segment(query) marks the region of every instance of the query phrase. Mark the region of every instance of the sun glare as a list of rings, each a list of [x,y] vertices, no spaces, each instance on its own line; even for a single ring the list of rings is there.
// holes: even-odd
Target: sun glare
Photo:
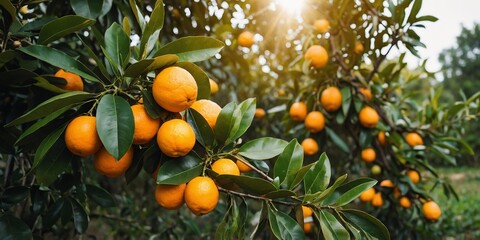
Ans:
[[[303,7],[304,3],[305,0],[275,0],[277,5],[283,10],[290,14],[295,16],[299,16]]]

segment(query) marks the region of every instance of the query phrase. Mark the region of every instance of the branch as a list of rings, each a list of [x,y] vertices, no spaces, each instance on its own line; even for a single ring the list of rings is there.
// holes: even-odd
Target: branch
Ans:
[[[375,73],[377,73],[381,64],[386,58],[386,57],[393,48],[397,44],[400,39],[398,35],[398,30],[396,30],[394,34],[395,36],[391,43],[390,47],[389,48],[385,54],[381,54],[380,52],[380,56],[374,64],[374,68],[373,69],[370,73],[366,80],[368,82],[370,82],[373,77]]]
[[[231,154],[230,156],[231,156],[236,159],[242,162],[246,165],[248,166],[260,175],[266,179],[271,182],[273,182],[273,179],[266,174],[260,170],[258,169],[243,158],[243,157]]]
[[[344,62],[341,57],[338,56],[339,52],[335,46],[334,41],[334,37],[332,34],[329,39],[330,43],[330,46],[333,52],[333,57],[339,64],[344,71],[350,76],[351,70]]]

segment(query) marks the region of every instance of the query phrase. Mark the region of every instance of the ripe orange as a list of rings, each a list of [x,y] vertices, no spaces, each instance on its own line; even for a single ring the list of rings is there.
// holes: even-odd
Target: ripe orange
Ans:
[[[320,131],[324,129],[325,123],[325,119],[323,114],[319,111],[313,111],[309,113],[308,114],[305,119],[305,125],[306,129],[312,133],[320,132]]]
[[[399,196],[400,198],[401,192],[398,187],[395,187],[393,191],[393,193],[394,197],[398,198]]]
[[[223,174],[238,175],[236,176],[240,175],[240,171],[236,163],[229,159],[223,158],[217,160],[211,165],[211,169],[215,172],[219,174]]]
[[[303,229],[306,234],[311,233],[312,229],[312,223],[310,222],[306,223],[304,223]]]
[[[241,161],[237,160],[236,163],[237,166],[240,172],[248,172],[253,170],[253,169]]]
[[[211,95],[215,95],[218,91],[219,89],[218,85],[214,80],[210,79],[209,78],[210,88],[210,93]]]
[[[400,198],[399,201],[400,206],[402,206],[404,208],[410,208],[412,204],[409,198],[405,196],[404,196]]]
[[[55,73],[55,77],[63,78],[67,81],[66,85],[57,85],[61,88],[66,90],[77,91],[83,91],[84,87],[83,81],[79,75],[70,72],[64,71],[62,68]]]
[[[364,51],[364,47],[362,43],[358,42],[357,41],[354,48],[354,52],[357,54],[362,54]]]
[[[183,120],[177,119],[173,119],[168,121],[161,125],[158,131],[157,136],[157,141],[158,145],[162,152],[168,156],[173,157],[178,157],[187,155],[193,148],[195,144],[195,134],[192,128],[188,123]]]
[[[302,121],[306,118],[307,114],[307,105],[303,102],[296,102],[292,104],[289,110],[289,114],[291,118],[295,121]]]
[[[385,180],[383,180],[380,184],[381,187],[385,187],[392,188],[395,186],[391,180],[387,179]]]
[[[196,215],[203,215],[208,213],[212,211],[216,206],[218,202],[219,198],[219,192],[217,187],[214,181],[208,177],[199,176],[192,179],[187,185],[185,191],[185,201],[188,208]]]
[[[406,134],[405,138],[407,143],[409,146],[414,147],[418,145],[423,145],[423,140],[421,136],[417,133],[413,132]]]
[[[370,89],[364,87],[360,87],[362,88],[359,88],[359,92],[367,99],[365,100],[371,101],[372,99],[372,94]]]
[[[254,41],[254,36],[251,32],[247,31],[243,31],[238,37],[238,44],[243,47],[251,47],[253,45]]]
[[[406,173],[409,177],[412,182],[412,183],[417,184],[420,180],[420,176],[418,172],[419,171],[413,170],[408,170]]]
[[[379,207],[383,206],[383,199],[381,193],[382,192],[377,192],[379,193],[375,193],[375,195],[373,197],[371,202],[374,207]]]
[[[342,96],[340,91],[337,87],[331,86],[332,87],[328,87],[322,92],[320,100],[322,106],[326,111],[331,112],[337,111],[342,105]]]
[[[189,107],[193,109],[194,109],[202,115],[208,123],[211,128],[213,129],[216,123],[218,117],[222,109],[218,104],[210,100],[205,99],[201,99],[201,100],[196,101]]]
[[[433,201],[429,201],[425,203],[424,203],[422,207],[423,214],[426,219],[432,221],[436,221],[440,218],[441,214],[441,210],[437,203]]]
[[[316,68],[321,68],[325,67],[328,61],[328,54],[326,50],[322,46],[318,45],[314,45],[307,49],[307,50],[304,56],[304,58],[311,61],[310,65]]]
[[[359,120],[361,125],[367,128],[374,128],[377,124],[379,121],[379,116],[376,110],[371,107],[367,106],[364,106],[359,113]]]
[[[254,118],[259,119],[263,119],[266,115],[266,113],[264,109],[262,108],[256,108],[254,116]]]
[[[163,69],[154,79],[152,87],[152,93],[155,100],[161,107],[171,112],[180,112],[191,106],[196,100],[198,92],[198,88],[195,79],[189,72],[182,68],[174,66]]]
[[[79,116],[72,120],[68,125],[65,132],[65,139],[66,147],[74,154],[79,156],[84,157],[91,155],[97,152],[102,146],[101,141],[97,133],[96,126],[96,118],[92,116]]]
[[[325,33],[329,30],[330,26],[329,21],[325,19],[319,19],[314,22],[314,27],[315,31],[322,34]]]
[[[376,157],[376,153],[374,149],[372,148],[365,148],[367,149],[363,149],[361,153],[361,159],[366,162],[369,163],[375,161]]]
[[[178,185],[162,185],[164,184],[157,185],[155,193],[155,198],[158,204],[163,207],[170,210],[178,209],[179,208],[183,205],[184,201],[184,195],[186,187],[185,183]]]
[[[143,104],[139,104],[131,106],[134,118],[134,129],[133,144],[144,144],[150,142],[154,138],[157,133],[161,123],[160,119],[155,119],[151,117],[148,114]]]
[[[384,131],[380,131],[377,137],[380,144],[384,146],[387,144],[385,132]]]
[[[302,211],[304,219],[305,218],[309,217],[313,215],[313,211],[310,207],[302,206]]]
[[[95,155],[94,162],[94,166],[97,172],[101,174],[111,178],[118,177],[125,173],[130,166],[132,162],[134,152],[132,147],[130,147],[123,157],[121,157],[118,161],[104,148],[100,149]]]
[[[362,193],[359,198],[362,202],[368,202],[372,201],[373,198],[376,193],[375,189],[373,188],[371,188],[363,192]]]
[[[319,149],[318,143],[312,138],[307,138],[303,140],[301,144],[302,147],[305,155],[309,156],[313,155],[317,153]]]

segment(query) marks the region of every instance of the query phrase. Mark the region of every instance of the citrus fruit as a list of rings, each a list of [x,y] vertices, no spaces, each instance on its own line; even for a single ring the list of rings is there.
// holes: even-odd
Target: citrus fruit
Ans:
[[[304,56],[304,58],[311,61],[310,65],[316,68],[321,68],[325,67],[328,61],[328,54],[326,50],[322,46],[318,45],[314,45],[310,47],[309,47],[306,52]]]
[[[254,118],[259,119],[263,119],[266,115],[266,113],[264,109],[262,108],[256,108],[254,115]]]
[[[247,31],[243,31],[238,37],[238,44],[243,47],[251,47],[253,45],[254,41],[254,36],[251,32]]]
[[[371,201],[372,205],[372,206],[376,207],[380,207],[383,206],[383,199],[381,193],[382,192],[377,192],[379,193],[375,193]]]
[[[131,146],[128,151],[117,161],[105,148],[100,149],[95,155],[94,162],[94,166],[97,172],[108,177],[114,178],[120,176],[127,171],[131,164],[133,159],[133,154],[134,152]]]
[[[307,138],[303,140],[301,144],[302,147],[305,155],[309,156],[313,155],[317,153],[319,149],[318,143],[312,138]]]
[[[292,104],[289,110],[289,114],[293,121],[302,121],[306,118],[307,114],[307,105],[303,102],[296,102]]]
[[[373,175],[377,175],[381,173],[381,171],[382,171],[380,166],[378,165],[374,165],[373,167],[372,165],[371,172]]]
[[[412,183],[417,184],[420,180],[420,176],[418,172],[419,171],[413,170],[408,170],[406,173],[412,182]]]
[[[186,70],[176,66],[163,69],[154,79],[152,87],[152,93],[155,101],[163,108],[171,112],[179,112],[184,110],[191,106],[196,100],[198,92],[198,88],[194,77]]]
[[[358,42],[356,42],[354,49],[354,51],[356,54],[360,54],[364,52],[364,47],[362,43]]]
[[[321,96],[320,101],[322,106],[326,111],[331,112],[337,111],[342,105],[342,96],[340,91],[337,87],[331,86],[332,87],[327,87],[321,94]]]
[[[70,152],[74,154],[79,156],[84,157],[91,155],[97,152],[102,146],[101,141],[97,133],[96,126],[96,118],[92,116],[79,116],[72,120],[68,125],[65,132],[65,143]]]
[[[188,208],[196,215],[203,215],[208,213],[212,211],[216,206],[218,202],[219,198],[219,192],[217,187],[214,181],[208,177],[203,176],[199,176],[192,179],[187,185],[185,191],[185,202]]]
[[[179,208],[183,205],[184,201],[184,196],[186,185],[184,182],[183,184],[177,185],[165,185],[161,184],[156,186],[155,197],[156,200],[158,204],[164,208],[171,210],[177,209]]]
[[[374,188],[371,188],[361,193],[361,196],[360,194],[359,199],[363,202],[368,202],[372,201],[373,198],[376,192]]]
[[[306,129],[312,133],[320,132],[320,131],[324,129],[325,123],[325,118],[323,114],[319,111],[313,111],[309,113],[308,113],[305,119],[305,125]]]
[[[303,229],[306,234],[307,232],[307,234],[311,232],[312,230],[312,223],[310,222],[306,223],[304,223]]]
[[[370,89],[364,87],[360,87],[362,88],[359,88],[359,92],[367,99],[365,100],[371,101],[372,99],[372,94]]]
[[[393,188],[394,186],[394,185],[392,181],[388,179],[384,180],[380,183],[381,188],[382,187],[384,187]]]
[[[367,128],[374,128],[377,124],[379,121],[379,116],[376,110],[371,107],[367,106],[364,106],[359,113],[359,120],[361,125]]]
[[[366,162],[369,163],[375,161],[376,157],[376,153],[374,149],[372,148],[366,148],[361,151],[361,159]]]
[[[305,218],[309,217],[313,215],[313,211],[310,207],[302,206],[302,211],[304,219]]]
[[[404,208],[410,208],[412,204],[409,198],[405,196],[404,196],[400,198],[399,201],[400,206],[402,206]]]
[[[143,104],[139,104],[131,106],[134,118],[134,129],[133,144],[144,144],[150,142],[154,138],[157,133],[161,123],[160,119],[155,119],[151,117],[147,112]]]
[[[441,214],[441,210],[437,203],[433,201],[429,201],[425,203],[424,203],[422,207],[423,214],[426,219],[432,221],[436,221],[440,218]]]
[[[55,73],[55,77],[63,78],[68,82],[64,85],[57,85],[61,88],[66,90],[77,91],[83,91],[84,87],[83,81],[79,75],[70,72],[64,71],[62,68]]]
[[[236,163],[237,166],[240,172],[248,172],[253,170],[253,169],[241,161],[237,160]]]
[[[218,91],[219,89],[218,85],[214,80],[210,79],[209,78],[210,88],[210,93],[211,95],[215,95]]]
[[[201,100],[196,101],[189,107],[193,109],[194,109],[203,116],[208,123],[211,128],[213,129],[216,123],[218,117],[222,109],[218,104],[210,100],[205,99],[201,99]]]
[[[385,132],[384,131],[380,131],[377,137],[380,144],[384,146],[387,144]]]
[[[223,158],[217,160],[211,165],[211,169],[215,172],[219,174],[223,174],[238,175],[236,176],[240,175],[240,171],[236,163],[229,159]]]
[[[397,198],[400,197],[401,193],[400,189],[397,187],[395,187],[393,191],[394,198],[395,197]]]
[[[314,27],[315,31],[322,34],[325,33],[329,30],[330,26],[329,21],[325,19],[319,19],[314,22]]]
[[[409,146],[414,147],[418,145],[423,145],[423,140],[421,136],[417,133],[413,132],[406,134],[405,138],[407,143]]]
[[[157,136],[157,143],[162,152],[168,156],[173,157],[178,157],[187,155],[193,148],[195,144],[195,134],[191,126],[186,122],[182,120],[178,119],[173,119],[168,121],[161,125],[158,131]]]

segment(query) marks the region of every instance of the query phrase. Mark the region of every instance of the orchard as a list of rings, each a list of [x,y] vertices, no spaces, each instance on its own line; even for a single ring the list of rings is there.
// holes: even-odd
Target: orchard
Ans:
[[[418,239],[443,237],[442,222],[447,211],[431,192],[440,190],[447,197],[459,198],[453,186],[438,174],[436,166],[442,164],[455,165],[460,154],[475,154],[471,146],[464,140],[465,124],[479,116],[480,92],[456,102],[441,102],[442,89],[431,84],[435,75],[425,69],[425,64],[412,70],[405,61],[406,54],[418,55],[418,48],[426,47],[417,34],[438,18],[420,14],[422,0],[302,0],[215,1],[79,0],[0,0],[1,22],[0,27],[0,126],[0,239],[68,239],[72,238],[153,239]],[[392,57],[393,50],[402,52],[398,57]]]

